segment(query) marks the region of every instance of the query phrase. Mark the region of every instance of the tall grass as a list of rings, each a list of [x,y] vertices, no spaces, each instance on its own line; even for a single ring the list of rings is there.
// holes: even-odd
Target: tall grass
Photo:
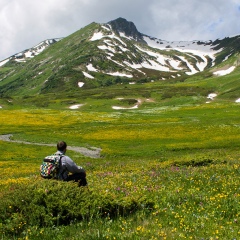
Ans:
[[[0,134],[13,134],[12,140],[29,142],[33,144],[1,141],[0,163],[1,175],[0,187],[1,191],[0,220],[0,229],[1,239],[170,239],[238,239],[240,235],[239,228],[239,202],[240,198],[239,181],[239,132],[239,105],[232,103],[216,103],[196,105],[185,104],[172,106],[155,102],[145,102],[138,110],[116,111],[111,109],[107,100],[102,100],[108,110],[101,108],[93,110],[87,102],[85,108],[74,111],[66,109],[57,110],[49,109],[21,109],[1,110],[0,119]],[[55,152],[55,147],[37,145],[33,143],[55,143],[63,138],[69,146],[98,147],[102,149],[100,158],[91,158],[70,150],[67,154],[86,169],[89,188],[79,189],[75,184],[44,180],[39,177],[39,166],[44,156]]]

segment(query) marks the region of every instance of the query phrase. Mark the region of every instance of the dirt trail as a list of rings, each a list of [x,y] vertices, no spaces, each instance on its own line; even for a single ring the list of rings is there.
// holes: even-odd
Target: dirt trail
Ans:
[[[100,148],[92,147],[88,148],[72,146],[67,146],[68,150],[70,150],[81,153],[82,155],[93,158],[100,158],[100,154],[101,150]],[[34,145],[47,146],[51,146],[56,147],[56,144],[52,144],[36,143],[29,142],[17,140],[11,140],[12,134],[6,134],[4,135],[0,135],[0,140],[3,141],[13,142],[27,144]]]

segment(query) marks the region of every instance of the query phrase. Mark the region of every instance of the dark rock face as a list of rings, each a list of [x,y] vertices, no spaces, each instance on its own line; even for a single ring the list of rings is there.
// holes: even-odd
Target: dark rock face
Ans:
[[[139,33],[136,27],[133,22],[127,21],[126,19],[122,18],[116,18],[118,19],[111,21],[107,23],[110,24],[113,30],[119,34],[120,32],[124,33],[127,37],[131,37],[135,39],[135,40],[140,42],[144,42],[143,38],[141,33]]]

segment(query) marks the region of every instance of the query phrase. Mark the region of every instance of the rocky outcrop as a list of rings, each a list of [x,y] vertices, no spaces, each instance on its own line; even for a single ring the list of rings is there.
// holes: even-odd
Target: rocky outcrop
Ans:
[[[109,22],[107,23],[111,25],[113,31],[117,32],[118,34],[123,33],[128,37],[131,37],[135,39],[136,41],[145,43],[145,42],[141,33],[139,32],[138,31],[134,23],[126,20],[127,19],[121,18],[116,18],[118,19]]]

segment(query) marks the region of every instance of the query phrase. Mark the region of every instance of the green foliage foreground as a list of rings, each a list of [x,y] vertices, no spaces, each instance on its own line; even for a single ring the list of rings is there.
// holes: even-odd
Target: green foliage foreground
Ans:
[[[162,168],[160,163],[151,162],[148,167],[141,170],[128,165],[125,166],[126,173],[109,166],[104,173],[91,176],[91,188],[78,188],[75,184],[44,180],[32,177],[27,185],[23,184],[12,185],[10,192],[3,194],[0,207],[1,231],[2,236],[16,236],[16,239],[50,239],[50,236],[56,234],[55,239],[136,239],[192,239],[233,239],[239,237],[239,202],[240,198],[239,183],[239,163],[221,163],[205,166],[198,166],[178,167],[174,166]],[[118,182],[120,176],[123,180]],[[72,232],[69,237],[69,231]]]
[[[39,179],[32,184],[15,186],[10,193],[3,195],[6,199],[1,206],[2,235],[10,233],[20,234],[30,226],[37,226],[41,228],[54,226],[67,225],[74,222],[83,220],[90,221],[93,219],[105,217],[114,218],[112,217],[127,215],[131,212],[144,208],[152,208],[153,202],[144,198],[143,196],[138,196],[124,200],[124,198],[118,198],[110,193],[102,195],[100,192],[91,191],[87,188],[83,188],[79,189],[75,184],[58,182],[54,180],[50,181],[40,181]]]
[[[13,134],[13,140],[25,141],[29,144],[1,141],[0,164],[1,173],[0,190],[0,229],[1,239],[145,239],[238,239],[240,235],[239,226],[240,175],[239,154],[239,104],[214,103],[207,105],[184,105],[176,107],[163,106],[157,103],[147,103],[139,109],[126,112],[79,110],[23,109],[1,110],[0,123],[0,134]],[[87,170],[88,188],[78,188],[75,184],[40,179],[38,169],[43,157],[56,150],[52,147],[32,144],[53,143],[60,139],[66,140],[70,146],[98,147],[102,149],[100,158],[91,158],[69,150],[67,154]]]

